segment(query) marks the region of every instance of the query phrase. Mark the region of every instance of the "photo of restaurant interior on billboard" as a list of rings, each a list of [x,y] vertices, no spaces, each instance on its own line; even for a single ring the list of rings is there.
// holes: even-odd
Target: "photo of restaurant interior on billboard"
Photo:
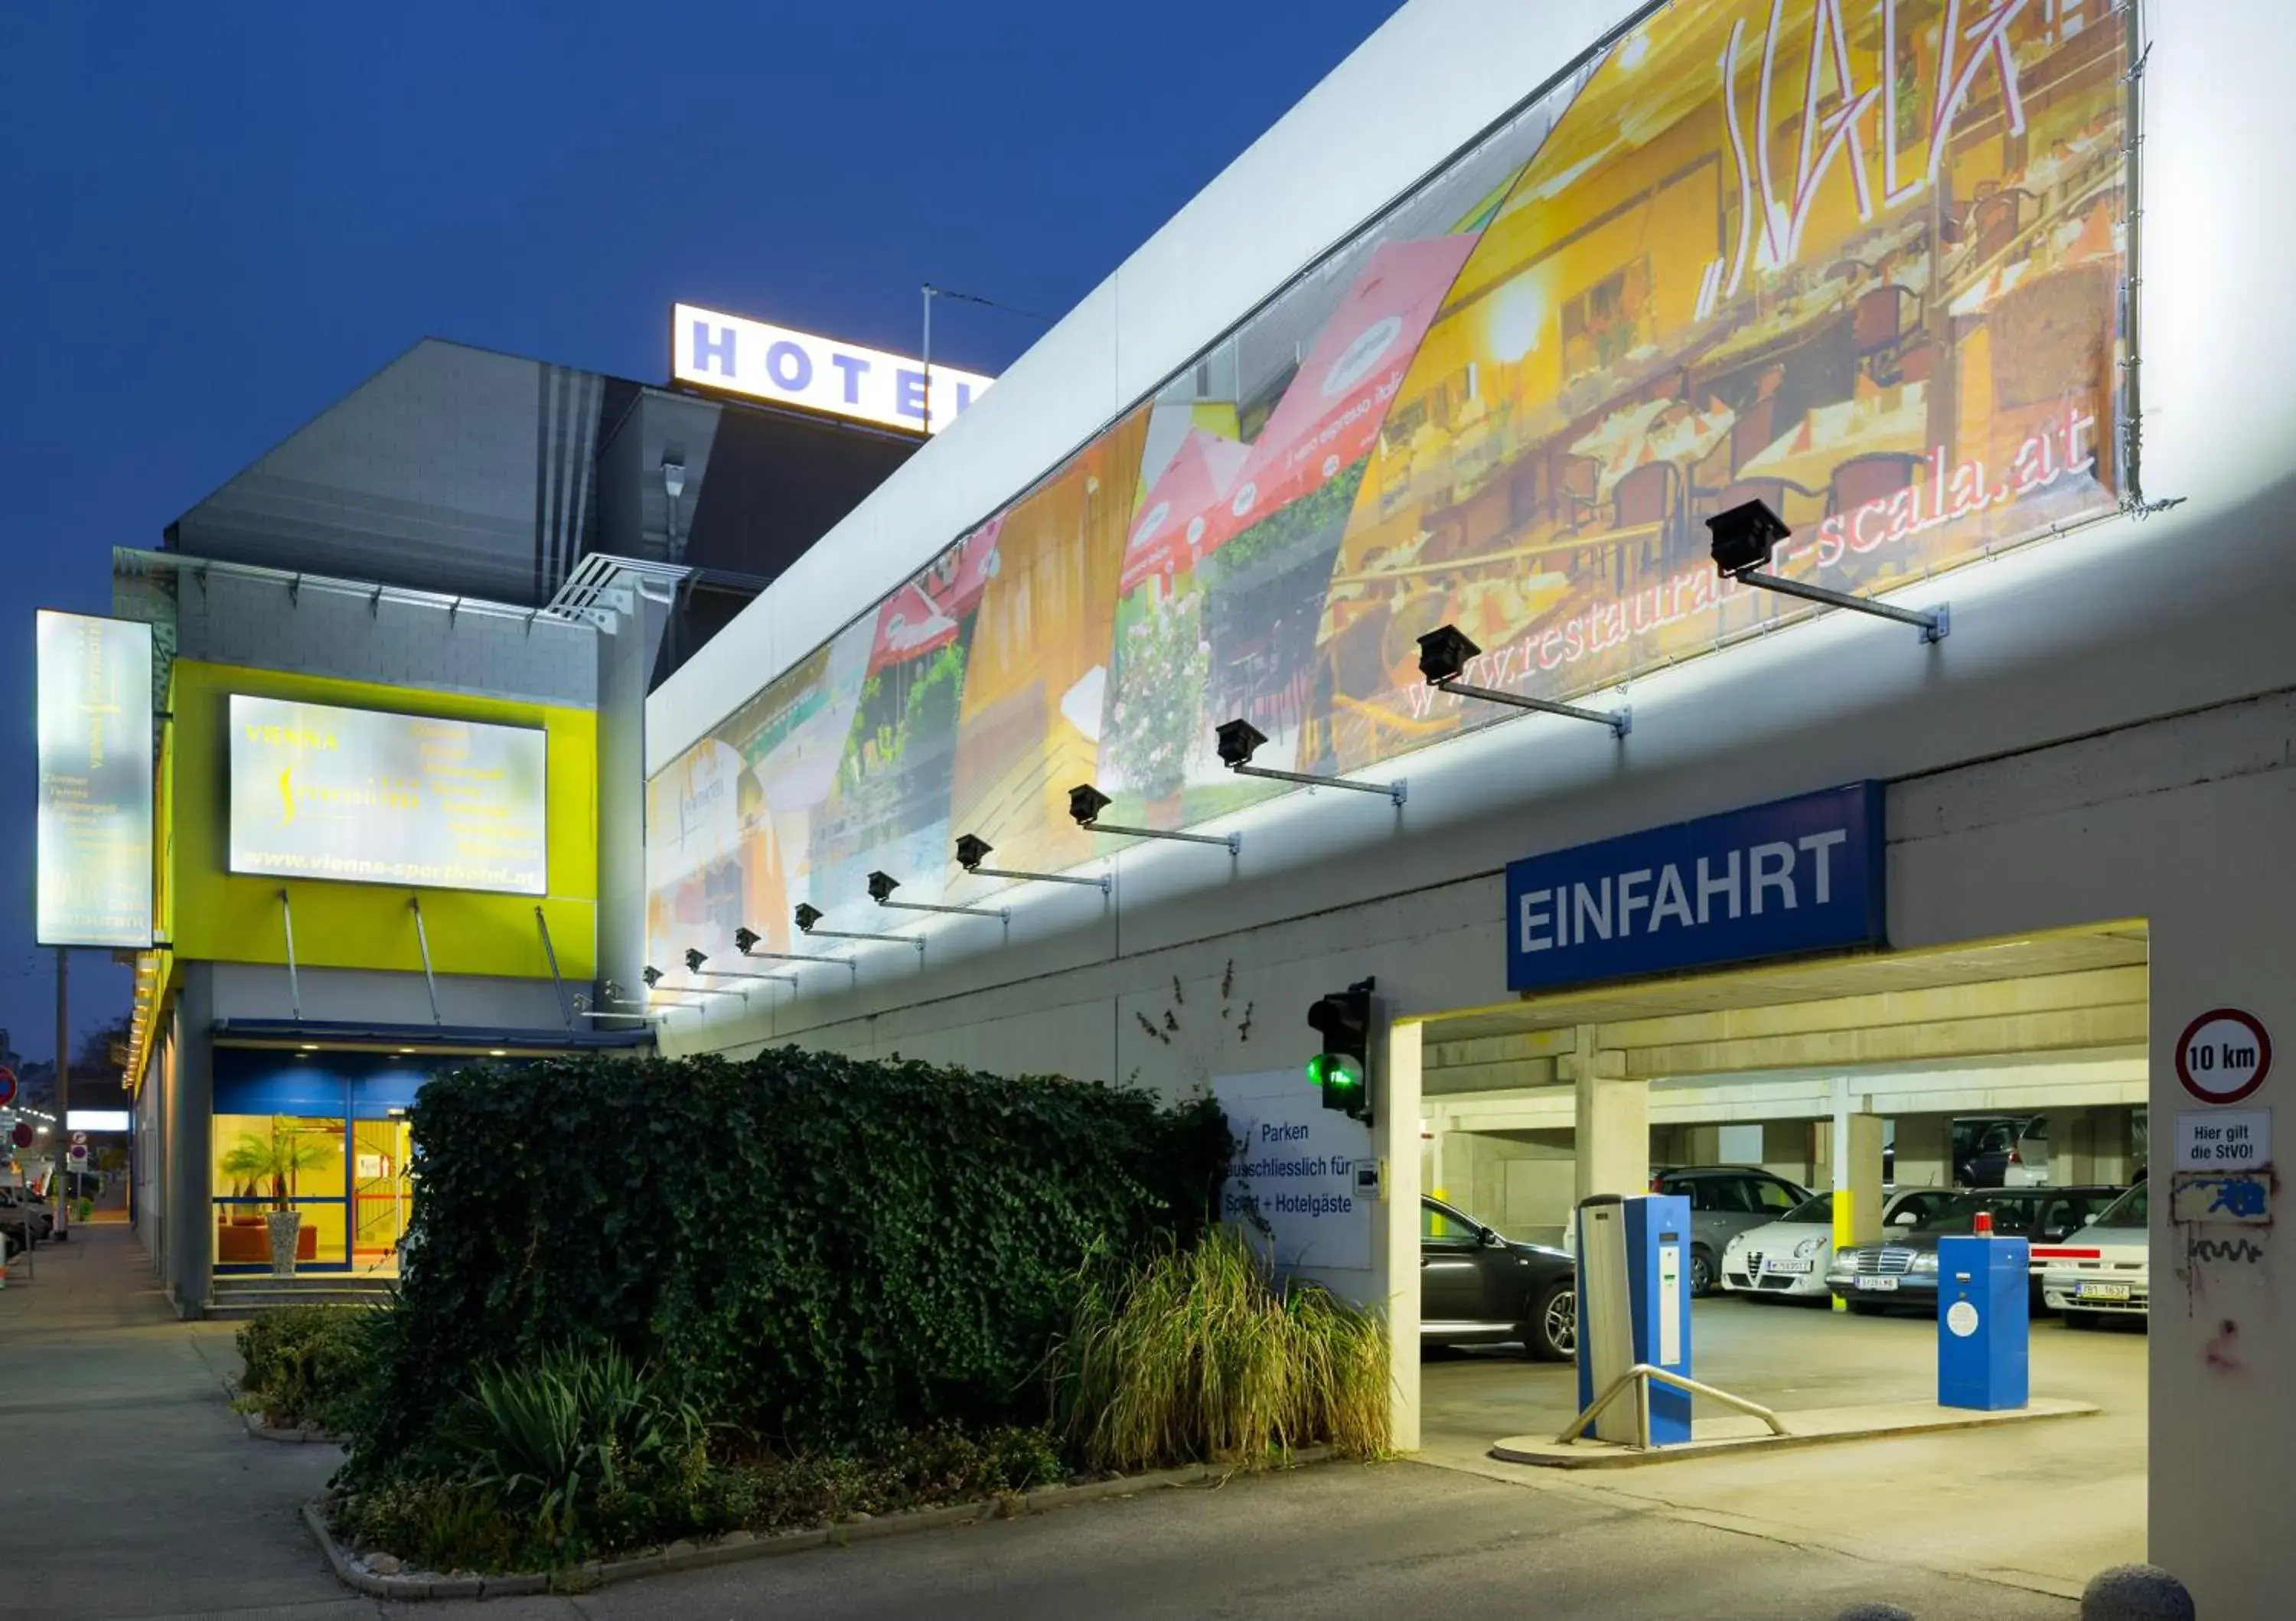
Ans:
[[[1455,624],[1481,649],[1465,679],[1554,700],[1601,688],[1812,610],[1716,575],[1702,517],[1760,499],[1795,529],[1781,573],[1866,595],[2113,511],[2125,485],[2118,394],[2124,343],[2126,12],[2103,0],[1980,8],[1953,0],[1736,2],[1665,8],[1455,160],[927,569],[744,703],[653,779],[648,805],[651,960],[718,950],[745,922],[785,949],[793,902],[856,894],[873,867],[902,873],[918,900],[949,878],[952,834],[977,832],[1006,866],[1061,872],[1101,847],[1067,815],[1067,789],[1091,781],[1113,798],[1110,821],[1185,829],[1283,789],[1222,768],[1211,728],[1240,715],[1271,740],[1258,763],[1321,774],[1359,770],[1494,717],[1422,679],[1417,637]]]

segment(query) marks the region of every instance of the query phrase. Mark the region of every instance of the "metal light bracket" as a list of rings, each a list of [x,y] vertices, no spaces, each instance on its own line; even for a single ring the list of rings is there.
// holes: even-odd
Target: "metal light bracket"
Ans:
[[[1407,798],[1407,781],[1400,778],[1388,783],[1365,782],[1247,765],[1237,765],[1230,768],[1237,774],[1282,781],[1314,787],[1327,787],[1385,795],[1398,807],[1404,806]]]
[[[1939,604],[1934,610],[1915,610],[1786,578],[1758,569],[1748,569],[1728,576],[1738,583],[1915,626],[1919,630],[1921,643],[1931,644],[1942,641],[1950,632],[1950,604]]]

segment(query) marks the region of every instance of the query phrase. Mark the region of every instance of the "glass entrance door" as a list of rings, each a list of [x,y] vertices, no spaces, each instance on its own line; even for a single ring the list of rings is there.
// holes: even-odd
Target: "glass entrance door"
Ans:
[[[393,1273],[397,1272],[398,1246],[406,1232],[413,1191],[408,1173],[409,1130],[403,1113],[379,1119],[358,1118],[352,1123],[352,1203],[355,1217],[352,1259],[355,1269]]]
[[[350,1207],[345,1118],[292,1115],[217,1115],[212,1118],[214,1164],[215,1264],[220,1268],[270,1266],[267,1215],[277,1209],[299,1213],[296,1253],[299,1266],[343,1267],[350,1263]]]

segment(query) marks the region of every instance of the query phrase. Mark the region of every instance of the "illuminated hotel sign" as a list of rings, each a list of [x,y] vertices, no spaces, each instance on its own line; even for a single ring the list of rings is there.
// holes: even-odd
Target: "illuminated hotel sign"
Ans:
[[[755,399],[921,433],[927,430],[927,370],[920,360],[680,303],[673,311],[673,380],[734,393]],[[993,378],[935,364],[930,376],[930,429],[938,433],[992,385]]]
[[[239,873],[540,895],[546,893],[545,810],[546,739],[542,730],[233,694],[231,698],[229,870]]]
[[[146,624],[40,610],[37,616],[37,938],[42,945],[141,948],[151,945],[152,903],[152,634]]]

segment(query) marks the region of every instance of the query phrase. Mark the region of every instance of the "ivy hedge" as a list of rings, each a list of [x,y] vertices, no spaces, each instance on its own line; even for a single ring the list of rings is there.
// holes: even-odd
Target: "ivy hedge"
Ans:
[[[395,1470],[421,1453],[483,1369],[609,1347],[676,1377],[682,1396],[710,1418],[787,1448],[847,1449],[936,1425],[985,1427],[1042,1420],[1047,1351],[1066,1323],[1088,1257],[1125,1258],[1152,1242],[1193,1243],[1209,1222],[1231,1149],[1225,1121],[1209,1098],[1168,1106],[1145,1092],[1050,1077],[1008,1078],[909,1061],[867,1062],[787,1048],[745,1061],[583,1058],[451,1072],[423,1087],[411,1113],[418,1187],[382,1388],[352,1433],[353,1475]]]

